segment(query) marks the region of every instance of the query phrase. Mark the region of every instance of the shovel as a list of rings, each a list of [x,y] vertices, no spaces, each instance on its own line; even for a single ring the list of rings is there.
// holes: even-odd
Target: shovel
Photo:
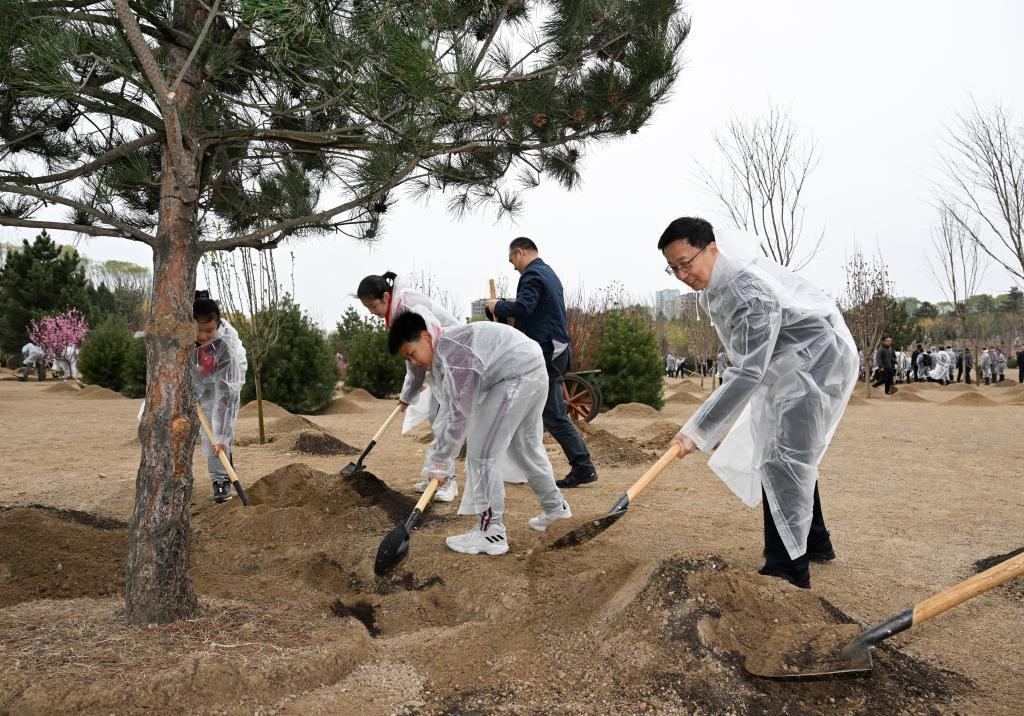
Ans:
[[[790,625],[777,629],[762,647],[749,655],[745,662],[746,670],[755,675],[770,678],[804,677],[870,671],[873,666],[872,654],[876,645],[886,638],[915,626],[953,607],[994,588],[1024,573],[1024,552],[994,566],[905,610],[866,630],[854,624],[838,625]]]
[[[626,512],[630,503],[657,478],[671,462],[677,458],[681,447],[678,443],[674,443],[643,476],[634,483],[619,499],[607,514],[590,520],[562,535],[549,544],[548,549],[559,549],[579,545],[592,539],[604,531],[622,517]]]
[[[250,504],[243,488],[225,452],[219,450],[218,455],[222,464],[230,477],[233,485],[243,505],[247,508]],[[196,405],[197,413],[202,426],[212,446],[217,444],[212,430],[205,414],[200,404],[197,401]]]
[[[397,525],[385,537],[379,546],[374,565],[374,571],[377,576],[385,576],[407,556],[410,543],[410,532],[419,521],[423,511],[431,500],[437,488],[445,478],[432,478],[429,484],[406,521]]]
[[[358,459],[356,463],[349,463],[339,472],[343,476],[348,476],[364,470],[363,461],[369,453],[381,438],[383,434],[396,416],[402,411],[402,406],[398,405],[392,412],[374,435],[365,449]]]

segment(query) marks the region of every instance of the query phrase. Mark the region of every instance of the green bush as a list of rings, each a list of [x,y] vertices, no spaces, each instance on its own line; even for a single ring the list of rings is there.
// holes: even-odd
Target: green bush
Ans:
[[[78,369],[84,382],[97,385],[120,392],[123,385],[125,357],[128,351],[132,336],[126,324],[119,320],[111,318],[90,331],[82,346],[78,360]]]
[[[146,346],[143,338],[132,338],[128,345],[124,358],[122,372],[122,384],[121,393],[130,398],[140,398],[145,396],[147,363]]]
[[[664,362],[659,349],[656,333],[641,309],[615,309],[607,312],[603,317],[600,335],[595,353],[596,365],[602,371],[597,377],[606,407],[613,407],[619,404],[632,402],[643,403],[660,410],[662,406],[662,381]]]
[[[287,299],[281,307],[273,310],[282,312],[278,337],[267,353],[261,375],[262,396],[264,400],[269,400],[292,412],[310,414],[323,409],[332,399],[338,376],[336,359],[322,330],[293,302]],[[251,364],[241,396],[243,404],[255,398]]]
[[[406,362],[398,356],[391,356],[387,349],[387,332],[382,325],[378,327],[369,327],[365,330],[351,335],[344,345],[347,364],[346,385],[351,388],[363,388],[379,399],[400,392],[406,371]]]

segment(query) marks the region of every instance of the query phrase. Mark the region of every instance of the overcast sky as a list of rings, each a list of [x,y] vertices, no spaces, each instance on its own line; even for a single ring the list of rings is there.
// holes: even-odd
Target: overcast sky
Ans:
[[[658,235],[673,217],[698,214],[717,224],[723,221],[713,200],[695,179],[697,161],[714,167],[717,157],[713,136],[730,118],[763,114],[771,101],[789,110],[796,123],[817,142],[822,159],[806,185],[808,234],[826,228],[826,248],[802,273],[835,295],[842,290],[844,257],[856,240],[869,250],[880,246],[899,294],[943,301],[925,263],[936,213],[932,203],[934,182],[941,177],[939,158],[945,132],[974,99],[983,107],[1002,100],[1024,118],[1020,72],[1024,66],[1024,3],[992,0],[971,3],[938,1],[837,3],[695,0],[687,4],[693,30],[684,48],[684,66],[670,99],[639,134],[594,148],[584,161],[582,187],[568,193],[551,182],[527,193],[525,209],[514,225],[483,214],[457,221],[445,213],[442,196],[425,204],[406,199],[388,213],[385,236],[372,248],[343,237],[296,242],[281,252],[294,251],[296,295],[300,303],[324,325],[331,325],[349,303],[358,281],[367,273],[427,271],[461,298],[468,316],[470,299],[485,296],[488,277],[515,277],[507,263],[507,242],[516,235],[531,236],[569,289],[581,283],[593,291],[618,280],[634,294],[650,295],[662,288],[689,289],[662,273],[664,261],[655,249]],[[115,238],[80,241],[80,250],[93,259],[120,258],[151,266],[147,247]],[[1004,270],[990,265],[981,290],[1004,293],[1012,282]],[[8,242],[35,233],[4,228],[0,234]]]

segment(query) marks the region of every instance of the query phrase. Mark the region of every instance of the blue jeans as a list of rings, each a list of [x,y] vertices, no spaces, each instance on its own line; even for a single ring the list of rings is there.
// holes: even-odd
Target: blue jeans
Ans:
[[[542,415],[544,427],[560,445],[574,472],[583,472],[587,473],[595,471],[588,449],[572,421],[568,416],[564,400],[561,380],[569,365],[571,349],[567,349],[547,365],[549,384],[547,400]]]

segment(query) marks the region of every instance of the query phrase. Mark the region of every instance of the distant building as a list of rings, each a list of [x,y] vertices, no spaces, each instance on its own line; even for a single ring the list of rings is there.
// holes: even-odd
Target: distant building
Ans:
[[[669,319],[673,319],[678,318],[682,310],[682,300],[681,291],[674,289],[667,289],[655,292],[655,315],[659,314]]]
[[[486,318],[485,310],[488,299],[486,298],[475,300],[471,302],[471,313],[470,320],[472,321],[484,319]]]

